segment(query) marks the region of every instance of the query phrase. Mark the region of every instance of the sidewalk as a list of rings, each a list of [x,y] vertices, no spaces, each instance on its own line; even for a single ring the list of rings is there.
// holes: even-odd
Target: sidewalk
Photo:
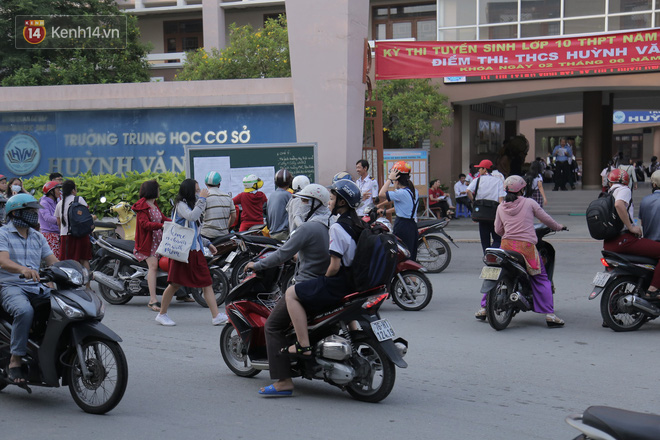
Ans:
[[[558,222],[568,227],[569,230],[558,233],[549,238],[552,241],[595,241],[590,236],[586,225],[585,212],[590,202],[598,197],[599,190],[582,190],[578,183],[575,190],[551,192],[552,185],[548,185],[551,189],[545,193],[548,203],[545,207],[546,211]],[[460,218],[451,221],[445,230],[456,242],[480,242],[477,223],[468,218]],[[642,182],[633,193],[635,212],[635,220],[637,220],[638,209],[642,198],[651,193],[650,182]]]

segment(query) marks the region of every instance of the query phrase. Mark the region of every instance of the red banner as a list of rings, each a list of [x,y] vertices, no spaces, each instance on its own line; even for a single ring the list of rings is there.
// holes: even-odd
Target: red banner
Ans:
[[[531,40],[517,40],[394,42],[378,41],[375,45],[376,63],[375,76],[377,80],[416,78],[484,76],[498,79],[550,78],[560,76],[624,73],[660,70],[659,29],[636,32],[592,35],[575,37]]]

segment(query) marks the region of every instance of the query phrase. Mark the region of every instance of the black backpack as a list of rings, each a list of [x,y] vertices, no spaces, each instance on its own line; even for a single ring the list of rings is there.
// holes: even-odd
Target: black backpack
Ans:
[[[601,193],[600,197],[590,203],[586,211],[586,219],[589,232],[592,238],[599,240],[607,240],[615,237],[619,235],[624,225],[617,212],[615,206],[615,200],[613,195],[609,193]]]
[[[76,237],[83,237],[88,235],[94,230],[94,223],[93,218],[87,206],[84,205],[79,202],[79,196],[75,196],[68,209],[67,218],[69,235]]]
[[[338,222],[351,237],[356,241],[357,245],[355,256],[349,272],[350,281],[356,291],[364,291],[390,282],[396,267],[398,250],[396,237],[392,234],[387,232],[379,225],[371,226],[365,223],[356,227],[349,219],[340,218]]]

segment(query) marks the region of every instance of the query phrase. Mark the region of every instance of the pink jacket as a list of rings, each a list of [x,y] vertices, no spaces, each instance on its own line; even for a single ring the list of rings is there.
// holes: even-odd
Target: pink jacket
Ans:
[[[534,228],[534,217],[538,218],[542,223],[555,230],[560,230],[562,225],[558,223],[548,214],[541,208],[537,202],[530,198],[518,197],[514,202],[505,202],[499,205],[497,209],[495,223],[495,232],[503,237],[502,239],[517,240],[537,244],[537,237]]]

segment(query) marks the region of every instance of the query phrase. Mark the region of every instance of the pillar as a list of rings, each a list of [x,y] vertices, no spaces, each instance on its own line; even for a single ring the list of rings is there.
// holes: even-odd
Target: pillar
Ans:
[[[601,188],[601,178],[600,173],[611,154],[611,126],[609,133],[609,149],[604,145],[606,133],[604,127],[603,93],[601,91],[583,92],[583,133],[584,139],[582,179],[583,189],[597,189]],[[609,123],[612,124],[612,115],[610,112]]]
[[[517,115],[517,107],[506,107],[504,113],[505,118],[504,125],[504,142],[513,137],[517,136],[519,133],[519,123]]]
[[[320,183],[327,184],[336,172],[346,170],[354,174],[355,162],[362,158],[365,92],[366,87],[363,83],[363,69],[364,39],[368,36],[369,0],[328,0],[320,1],[298,0],[287,0],[285,4],[288,24],[297,142],[318,142],[318,153],[317,160]]]
[[[202,5],[203,27],[204,48],[207,50],[214,48],[221,50],[226,46],[225,26],[225,18],[224,9],[220,7],[221,0],[203,0]]]

